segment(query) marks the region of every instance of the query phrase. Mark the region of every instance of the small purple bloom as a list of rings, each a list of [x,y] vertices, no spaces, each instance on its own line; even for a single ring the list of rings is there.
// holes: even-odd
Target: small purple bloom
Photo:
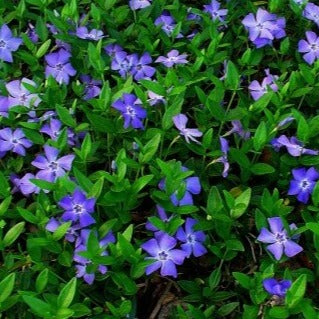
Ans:
[[[124,52],[123,48],[120,45],[116,44],[110,44],[106,46],[105,45],[104,49],[106,53],[107,54],[111,57],[114,57],[117,53],[122,52]]]
[[[316,183],[319,178],[319,174],[315,168],[314,167],[310,167],[307,171],[306,168],[302,168],[294,169],[292,171],[293,178],[295,178],[290,181],[290,186],[288,191],[288,195],[297,195],[297,200],[305,204],[307,203]]]
[[[286,135],[282,135],[278,138],[274,138],[271,142],[277,152],[282,147],[286,147],[287,150],[289,154],[295,157],[300,156],[303,154],[312,155],[318,155],[318,151],[304,148],[302,142],[300,141],[295,137],[291,137],[290,140]]]
[[[5,128],[0,130],[0,152],[4,152],[11,151],[25,157],[26,153],[25,148],[30,148],[33,144],[30,140],[26,139],[24,134],[22,130],[18,128],[14,131],[13,132],[11,128]]]
[[[41,133],[44,133],[48,135],[52,140],[56,141],[60,135],[62,131],[62,122],[56,119],[51,119],[49,124],[44,124],[43,126],[40,130]],[[67,137],[68,137],[67,141],[68,145],[73,146],[75,145],[75,135],[71,129],[67,128]]]
[[[172,214],[169,218],[167,215],[164,209],[158,205],[156,205],[157,211],[157,213],[159,217],[164,223],[168,223],[173,217],[173,215]],[[148,221],[145,226],[146,229],[155,232],[160,230],[152,224],[152,223]]]
[[[124,93],[121,99],[116,100],[112,105],[112,107],[120,111],[121,112],[124,119],[124,128],[126,129],[130,126],[131,126],[136,129],[141,129],[145,128],[143,126],[142,119],[146,118],[147,115],[146,110],[141,107],[140,103],[141,103],[139,99],[133,94],[130,94]]]
[[[23,42],[21,38],[13,37],[12,33],[8,26],[5,24],[3,24],[0,29],[0,60],[4,60],[3,61],[12,63],[13,61],[12,52],[17,51],[19,47],[22,43]]]
[[[72,242],[73,244],[78,237],[79,236],[78,231],[82,228],[80,224],[76,224],[74,225],[69,227],[69,228],[66,233],[65,238],[68,242]],[[55,232],[57,228],[63,224],[64,223],[52,217],[47,224],[45,228],[49,231],[51,232]]]
[[[182,250],[178,249],[174,249],[177,243],[176,239],[172,237],[165,233],[158,233],[158,232],[154,234],[155,238],[149,240],[140,246],[141,248],[147,252],[151,257],[146,257],[146,259],[154,259],[154,263],[146,267],[146,275],[149,275],[157,270],[161,268],[161,276],[171,276],[175,278],[177,277],[177,272],[176,265],[181,265],[186,257],[186,253]]]
[[[292,257],[304,250],[299,244],[295,243],[292,239],[296,239],[288,236],[287,232],[284,227],[281,217],[273,217],[268,219],[268,221],[271,231],[265,228],[262,228],[257,240],[268,244],[267,249],[275,258],[276,260],[280,260],[284,253],[287,257]],[[291,230],[297,227],[293,224],[289,226]]]
[[[9,109],[9,102],[8,97],[4,96],[0,96],[0,116],[7,117],[10,115],[8,113]]]
[[[188,120],[187,116],[183,114],[179,114],[173,117],[173,121],[176,127],[180,132],[181,133],[179,134],[184,136],[187,143],[190,143],[190,140],[199,144],[201,143],[194,138],[196,137],[200,137],[202,136],[202,132],[201,132],[197,129],[192,129],[186,128],[186,127]]]
[[[151,1],[153,0],[130,0],[129,3],[130,8],[133,10],[142,9],[147,7],[151,5]]]
[[[21,80],[15,80],[10,82],[6,84],[6,88],[7,90],[10,95],[8,98],[9,108],[15,106],[21,105],[29,108],[32,106],[37,107],[41,101],[41,100],[37,94],[30,93],[30,91],[23,85],[25,84],[29,85],[33,87],[37,87],[34,81],[24,78],[20,81]]]
[[[57,47],[57,48],[62,49],[63,49],[68,52],[71,52],[71,46],[70,44],[58,39],[57,38],[55,42]]]
[[[76,28],[76,35],[77,37],[82,39],[98,41],[104,37],[103,31],[95,29],[93,29],[90,31],[88,31],[88,28],[84,26],[83,26]]]
[[[24,195],[27,196],[33,193],[37,194],[40,192],[40,188],[31,182],[30,179],[36,179],[38,178],[34,175],[30,173],[27,173],[20,179],[16,177],[13,181],[18,190]]]
[[[101,90],[100,86],[102,85],[102,81],[98,80],[94,80],[91,76],[87,75],[81,75],[80,78],[82,82],[85,86],[84,93],[84,97],[82,97],[86,100],[88,100],[98,96],[100,94]]]
[[[217,1],[216,0],[212,0],[210,4],[206,5],[204,5],[204,12],[206,12],[210,14],[213,21],[219,20],[220,22],[224,22],[225,19],[228,12],[228,10],[226,9],[220,9],[221,4]]]
[[[319,57],[319,38],[316,33],[315,33],[311,31],[307,31],[306,34],[307,41],[303,39],[298,42],[298,51],[301,53],[305,53],[302,58],[310,65],[312,65]]]
[[[319,26],[319,6],[318,6],[313,3],[309,2],[305,7],[302,14],[305,18],[314,22]]]
[[[177,50],[171,50],[167,55],[167,57],[162,56],[158,57],[156,61],[154,62],[161,63],[167,67],[169,68],[174,66],[176,64],[184,64],[188,63],[187,58],[187,54],[183,54],[179,55],[179,51]]]
[[[177,230],[176,237],[179,241],[184,242],[181,245],[182,250],[186,252],[187,254],[187,258],[189,258],[192,253],[195,257],[199,257],[207,253],[207,249],[204,247],[202,243],[204,242],[206,237],[203,231],[194,231],[193,227],[198,223],[198,221],[192,218],[187,218],[185,224],[185,231],[183,227],[181,227]]]
[[[278,78],[278,76],[271,75],[268,68],[265,71],[266,75],[261,84],[257,81],[256,80],[252,81],[248,88],[252,97],[255,101],[262,97],[262,96],[268,92],[269,87],[272,91],[277,92],[278,91],[278,87],[276,83],[275,82]]]
[[[228,173],[230,166],[228,160],[228,156],[229,146],[228,142],[225,138],[221,137],[219,138],[221,146],[221,150],[223,154],[222,156],[215,160],[215,162],[218,162],[223,163],[224,167],[224,169],[222,175],[225,179],[228,175]]]
[[[95,202],[96,201],[93,197],[88,199],[84,193],[80,189],[76,189],[72,196],[68,195],[63,198],[59,201],[59,206],[65,210],[64,214],[62,215],[62,219],[65,221],[79,222],[81,227],[83,228],[95,223],[95,219],[90,215],[94,212]]]
[[[70,79],[70,76],[74,76],[76,73],[76,71],[69,62],[69,58],[71,57],[71,53],[70,53],[63,49],[61,49],[57,52],[48,54],[45,57],[47,64],[45,71],[45,75],[47,79],[50,75],[54,77],[59,84],[68,84]]]
[[[239,136],[245,140],[249,139],[250,135],[250,133],[249,131],[245,131],[240,121],[241,120],[233,120],[232,122],[231,120],[232,127],[233,125],[232,129],[225,134],[224,135],[224,136],[228,136],[234,133],[235,133]]]
[[[123,51],[119,51],[114,54],[111,64],[111,69],[114,70],[118,71],[120,75],[124,78],[128,76],[128,75],[131,71],[133,66],[137,63],[138,59],[136,55],[129,55],[125,52]]]
[[[291,287],[292,281],[290,280],[283,280],[279,281],[273,278],[268,278],[264,280],[263,281],[263,286],[266,291],[273,296],[277,296],[281,298],[284,298],[288,289]]]
[[[147,100],[151,106],[153,106],[161,103],[165,104],[166,102],[165,98],[163,97],[165,96],[162,96],[151,91],[149,91],[147,92],[149,99]]]
[[[30,23],[28,23],[28,28],[26,32],[26,33],[31,41],[34,43],[37,43],[39,39],[38,35],[37,34],[34,26]]]
[[[156,69],[148,65],[152,63],[152,59],[149,53],[144,53],[136,62],[132,67],[131,73],[134,77],[135,80],[138,81],[142,79],[148,79],[152,77],[155,73]]]
[[[35,160],[30,163],[41,170],[37,174],[37,178],[51,182],[55,182],[57,178],[65,175],[67,171],[70,171],[72,167],[72,163],[75,157],[74,155],[68,155],[58,158],[59,150],[55,148],[48,145],[44,145],[45,156],[39,154],[35,159]]]
[[[171,36],[176,26],[176,23],[173,17],[171,16],[169,12],[165,11],[155,20],[154,24],[157,26],[159,26],[160,25],[162,30],[169,36]],[[184,36],[180,33],[175,37],[177,38],[181,38]]]

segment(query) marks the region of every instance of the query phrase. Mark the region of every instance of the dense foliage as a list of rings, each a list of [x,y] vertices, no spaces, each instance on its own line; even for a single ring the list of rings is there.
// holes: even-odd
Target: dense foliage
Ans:
[[[0,245],[0,317],[9,319],[26,318],[151,318],[202,318],[298,318],[319,319],[319,141],[318,87],[319,71],[319,4],[301,0],[271,0],[267,1],[237,0],[220,1],[138,0],[19,0],[1,0],[0,5]]]

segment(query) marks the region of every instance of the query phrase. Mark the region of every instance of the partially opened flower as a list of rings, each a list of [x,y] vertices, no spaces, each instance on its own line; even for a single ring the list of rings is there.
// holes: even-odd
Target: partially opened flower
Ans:
[[[48,145],[44,145],[45,156],[39,154],[35,159],[35,160],[30,163],[41,170],[37,174],[37,178],[51,182],[55,182],[57,178],[65,175],[67,171],[70,171],[72,167],[72,163],[75,157],[74,155],[68,155],[58,158],[59,150],[55,148]]]
[[[294,238],[289,236],[287,232],[284,227],[281,217],[271,217],[273,218],[268,218],[268,222],[270,227],[270,232],[267,228],[262,228],[257,240],[262,242],[268,244],[267,249],[275,258],[276,260],[280,260],[284,253],[287,257],[292,257],[303,251],[303,248],[293,240]],[[296,229],[296,225],[292,223],[289,227],[294,230]]]
[[[83,26],[76,28],[76,36],[79,38],[84,39],[97,41],[103,38],[104,36],[103,31],[95,29],[92,29],[90,32],[87,27]]]
[[[158,57],[155,62],[161,63],[167,67],[169,68],[174,66],[176,64],[184,64],[188,63],[187,59],[187,54],[182,54],[180,55],[178,50],[171,50],[167,55],[167,57],[163,56]]]
[[[87,75],[81,75],[80,78],[85,87],[84,92],[84,96],[82,97],[86,100],[87,100],[91,99],[100,95],[101,90],[100,86],[102,85],[102,81],[100,80],[94,80],[91,76]]]
[[[157,213],[160,219],[165,223],[169,223],[169,222],[173,217],[173,215],[172,215],[168,217],[168,216],[164,209],[158,205],[156,206],[157,210]],[[149,221],[147,221],[145,227],[146,229],[155,232],[160,230],[155,226]]]
[[[174,18],[171,16],[169,12],[165,11],[155,20],[154,24],[157,26],[161,26],[161,29],[169,36],[171,36],[176,26],[176,22]],[[180,33],[176,36],[176,38],[180,38],[184,36]]]
[[[309,2],[305,7],[302,14],[305,18],[314,22],[319,26],[319,6],[318,6],[313,3]]]
[[[234,133],[241,137],[242,138],[246,140],[249,139],[250,135],[250,132],[245,130],[244,129],[242,125],[240,120],[233,120],[232,122],[231,120],[232,127],[233,128],[222,136],[227,136]]]
[[[158,105],[156,104],[164,103],[162,104],[166,103],[166,101],[164,97],[164,96],[158,94],[151,91],[149,91],[147,92],[149,99],[147,100],[151,106]]]
[[[310,65],[312,65],[319,57],[319,38],[316,33],[315,33],[311,31],[307,31],[306,34],[306,40],[303,39],[298,42],[298,51],[301,53],[305,53],[302,58]]]
[[[147,7],[151,5],[151,1],[153,0],[130,0],[129,3],[130,8],[133,10],[142,9]]]
[[[71,53],[61,48],[58,52],[52,53],[46,55],[45,58],[47,65],[45,71],[45,75],[47,79],[50,75],[54,77],[59,84],[68,84],[70,79],[70,76],[74,76],[76,74],[76,70],[73,67],[69,61],[70,57],[71,57]]]
[[[222,175],[225,179],[228,175],[228,173],[230,166],[228,160],[229,143],[228,142],[225,138],[221,137],[218,139],[220,140],[221,150],[223,155],[215,160],[215,162],[218,162],[223,163],[224,167]]]
[[[276,83],[275,82],[278,78],[278,76],[271,75],[269,72],[269,68],[265,70],[266,75],[261,84],[257,81],[255,80],[251,82],[248,88],[252,97],[255,101],[259,99],[260,98],[271,89],[272,91],[276,92],[278,91],[278,87]]]
[[[285,297],[286,294],[288,289],[291,287],[292,281],[290,280],[282,280],[280,281],[273,278],[268,278],[264,280],[263,281],[263,286],[266,291],[273,296],[277,296],[281,298]]]
[[[165,233],[160,233],[158,232],[154,234],[155,238],[149,240],[140,246],[141,248],[147,252],[151,256],[145,259],[154,259],[154,263],[146,267],[146,276],[154,272],[159,269],[162,276],[171,276],[177,279],[177,272],[176,265],[181,265],[186,257],[186,253],[182,250],[178,249],[174,249],[177,243],[176,238],[172,237]]]
[[[297,200],[305,204],[308,202],[310,195],[311,195],[315,185],[319,178],[319,174],[317,170],[313,167],[311,167],[307,170],[306,168],[302,168],[294,169],[292,171],[293,178],[295,178],[290,181],[290,186],[288,191],[288,195],[297,195]]]
[[[0,152],[6,152],[11,151],[18,154],[22,156],[26,156],[26,152],[25,150],[26,148],[30,148],[33,144],[31,141],[26,138],[24,133],[23,133],[22,129],[17,128],[14,132],[11,128],[5,128],[0,130]]]
[[[12,52],[17,51],[19,47],[22,43],[23,42],[21,38],[13,37],[12,33],[8,26],[5,24],[3,24],[0,29],[0,60],[4,60],[3,61],[12,63],[13,61]]]
[[[192,228],[198,223],[198,221],[192,218],[187,218],[185,224],[185,229],[181,227],[177,230],[176,237],[179,241],[184,242],[181,245],[182,250],[184,250],[187,254],[187,258],[189,258],[192,253],[195,257],[199,257],[207,253],[207,249],[204,247],[203,242],[204,242],[206,237],[203,231],[196,231]]]
[[[59,206],[65,210],[62,216],[63,221],[71,221],[74,223],[78,221],[82,228],[83,228],[95,223],[95,219],[90,215],[94,212],[95,204],[95,198],[87,198],[85,194],[80,190],[76,189],[72,195],[72,196],[69,195],[62,198],[59,202]]]
[[[213,21],[219,20],[220,22],[224,22],[226,16],[228,12],[228,10],[226,9],[221,9],[220,6],[221,6],[220,2],[216,1],[217,0],[212,0],[210,4],[206,5],[204,5],[204,12],[206,12],[210,14]]]
[[[34,174],[28,173],[27,172],[20,180],[17,176],[13,181],[18,191],[19,190],[23,195],[27,196],[33,193],[37,194],[40,192],[40,188],[33,183],[32,184],[31,179],[37,179],[37,178]]]
[[[173,117],[173,121],[176,127],[180,132],[180,134],[184,136],[187,143],[190,143],[190,140],[200,144],[200,142],[194,137],[200,137],[204,134],[197,129],[193,129],[187,128],[186,127],[188,120],[187,116],[183,114],[179,114]]]

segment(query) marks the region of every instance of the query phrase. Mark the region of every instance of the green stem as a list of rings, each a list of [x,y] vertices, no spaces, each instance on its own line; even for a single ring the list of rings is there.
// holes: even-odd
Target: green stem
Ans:
[[[227,106],[225,113],[225,118],[227,114],[228,113],[233,102],[236,95],[236,91],[235,90],[232,94],[231,98]],[[225,120],[223,120],[219,128],[217,136],[220,136],[222,129],[225,123]]]

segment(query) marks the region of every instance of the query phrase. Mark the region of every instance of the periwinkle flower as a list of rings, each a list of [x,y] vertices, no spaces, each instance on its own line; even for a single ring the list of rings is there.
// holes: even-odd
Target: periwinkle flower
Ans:
[[[132,67],[131,72],[131,73],[136,81],[138,81],[142,79],[148,79],[152,77],[155,73],[156,69],[148,65],[152,63],[152,59],[149,53],[145,52],[140,58],[136,57],[136,61]]]
[[[155,62],[160,63],[161,63],[167,67],[169,68],[174,66],[176,64],[184,64],[188,63],[187,58],[187,54],[182,54],[180,55],[178,50],[170,50],[172,51],[168,52],[167,57],[163,56],[158,57]]]
[[[112,107],[120,111],[121,112],[124,119],[124,128],[126,129],[130,126],[131,126],[136,129],[144,129],[142,121],[147,115],[146,110],[142,108],[140,103],[141,103],[134,94],[130,94],[124,93],[121,99],[116,100],[112,105]]]
[[[3,24],[0,29],[0,60],[4,60],[3,61],[12,63],[13,61],[12,52],[17,51],[19,47],[22,43],[22,39],[17,37],[13,37],[12,33],[8,26],[5,24]]]
[[[80,190],[76,189],[72,195],[72,196],[68,195],[62,198],[59,202],[59,206],[65,210],[62,216],[62,220],[66,221],[79,222],[80,226],[83,228],[95,223],[95,219],[91,215],[94,211],[96,199],[94,198],[87,198],[85,194]]]
[[[32,179],[37,179],[37,178],[34,174],[28,173],[27,173],[20,179],[17,177],[13,178],[12,180],[16,187],[16,190],[18,190],[25,196],[27,196],[33,193],[37,194],[40,192],[40,188],[30,181]]]
[[[240,120],[233,120],[232,122],[231,120],[232,127],[233,128],[222,136],[227,136],[231,134],[237,134],[237,135],[245,140],[249,139],[250,135],[250,132],[245,130],[244,129]]]
[[[142,9],[147,7],[151,5],[151,1],[153,0],[130,0],[129,3],[130,8],[133,10]]]
[[[82,97],[86,100],[88,100],[93,98],[99,96],[101,90],[100,86],[102,85],[102,81],[98,80],[94,80],[91,76],[87,75],[81,75],[80,78],[85,87],[84,92],[84,96]]]
[[[171,36],[176,26],[176,24],[175,19],[171,16],[169,12],[165,11],[155,20],[154,24],[157,26],[161,26],[161,29],[169,36]],[[175,37],[177,38],[181,38],[184,36],[180,33]]]
[[[21,80],[16,80],[9,82],[6,84],[6,88],[10,96],[8,98],[9,108],[15,106],[21,105],[29,108],[32,106],[37,107],[41,101],[41,100],[37,94],[32,93],[26,88],[24,84],[30,85],[31,86],[35,88],[36,86],[35,82],[26,78],[24,78],[20,81]]]
[[[268,222],[270,227],[270,232],[267,228],[262,228],[257,240],[264,243],[268,244],[267,249],[275,258],[276,260],[280,260],[284,253],[287,257],[292,257],[303,251],[302,247],[293,240],[297,237],[290,237],[284,227],[281,217],[271,217],[273,218],[268,218]],[[296,230],[296,225],[291,223],[290,230]]]
[[[160,219],[165,223],[169,223],[169,222],[173,217],[173,215],[172,215],[168,217],[167,213],[165,211],[161,206],[157,205],[156,207],[157,209],[157,213]],[[146,223],[145,228],[148,230],[155,232],[159,231],[160,230],[149,221],[147,222]]]
[[[104,36],[103,31],[95,29],[92,29],[90,32],[87,27],[83,26],[76,28],[76,33],[75,33],[78,38],[89,40],[97,41],[103,38]]]
[[[164,96],[158,94],[151,91],[149,91],[147,92],[149,99],[147,100],[151,106],[153,106],[161,103],[165,104],[166,102],[165,98],[164,97]]]
[[[70,226],[65,235],[65,238],[67,241],[72,243],[75,242],[79,235],[78,231],[82,228],[80,224],[76,224],[71,226]],[[51,232],[55,232],[59,226],[60,226],[64,223],[59,220],[53,217],[51,217],[45,228],[47,230]]]
[[[194,137],[200,137],[204,134],[197,129],[193,129],[187,128],[186,127],[188,120],[187,116],[183,114],[179,114],[173,117],[173,121],[176,127],[180,132],[180,135],[184,136],[187,143],[190,143],[190,140],[200,144],[200,142]]]
[[[119,51],[114,54],[111,64],[111,69],[114,70],[118,71],[120,75],[124,78],[127,77],[131,70],[133,66],[137,61],[137,58],[131,55],[129,55],[125,52],[123,51]]]
[[[106,46],[105,45],[104,49],[106,53],[107,54],[111,57],[114,57],[117,53],[122,52],[124,52],[123,48],[120,45],[116,44],[110,44]]]
[[[316,33],[315,33],[311,31],[307,31],[306,34],[307,41],[303,39],[298,42],[298,51],[301,53],[305,53],[302,58],[310,65],[312,65],[319,57],[319,38]]]
[[[219,139],[220,141],[222,156],[216,159],[214,162],[219,162],[223,164],[224,166],[223,172],[222,175],[225,179],[228,175],[230,165],[228,161],[228,157],[229,145],[228,141],[225,138],[221,137]]]
[[[281,298],[284,298],[286,294],[288,289],[291,287],[292,281],[290,280],[280,280],[282,281],[277,280],[274,278],[268,278],[264,280],[263,281],[263,286],[266,291],[271,295],[273,296],[277,296]]]
[[[9,102],[8,97],[4,96],[0,96],[0,116],[7,117],[10,115],[8,113],[9,109]]]
[[[45,144],[44,148],[45,156],[41,155],[37,156],[34,161],[31,162],[32,165],[40,169],[40,170],[37,174],[37,178],[51,182],[55,182],[57,178],[65,175],[67,171],[70,171],[72,167],[72,163],[75,157],[74,155],[68,155],[58,158],[59,150],[55,148]]]
[[[252,97],[255,101],[259,99],[271,89],[272,91],[276,92],[278,91],[278,87],[276,83],[275,82],[278,78],[278,76],[273,76],[275,75],[270,74],[269,69],[265,70],[266,75],[261,84],[256,80],[252,81],[249,86],[248,88]]]
[[[68,84],[70,79],[70,76],[74,76],[76,74],[76,70],[73,67],[69,61],[70,57],[71,57],[71,53],[61,48],[58,52],[52,53],[46,55],[45,58],[47,65],[45,71],[45,75],[47,79],[50,75],[54,77],[59,84]]]
[[[207,253],[207,249],[204,247],[203,242],[204,242],[206,237],[203,231],[196,231],[192,228],[198,223],[198,221],[192,218],[187,218],[185,224],[185,229],[181,227],[177,230],[176,237],[179,241],[184,242],[181,245],[182,250],[186,252],[188,259],[192,253],[195,257],[199,257]]]
[[[149,275],[159,269],[161,269],[160,273],[162,277],[163,276],[171,276],[177,279],[177,272],[176,265],[181,265],[186,257],[186,253],[182,250],[178,249],[174,249],[177,243],[176,238],[172,237],[165,233],[160,233],[158,232],[154,234],[155,238],[153,238],[141,245],[141,248],[147,252],[151,256],[145,259],[154,259],[154,263],[146,267],[146,275]]]
[[[285,26],[286,22],[284,18],[279,18],[274,14],[272,14],[265,10],[258,8],[256,16],[252,13],[250,13],[243,19],[242,23],[249,32],[249,39],[256,45],[257,49],[266,45],[271,45],[273,40],[282,38],[286,35],[285,30]]]
[[[61,121],[52,118],[49,123],[44,124],[42,128],[41,127],[40,132],[49,135],[52,140],[56,141],[59,137],[62,131],[62,125]],[[73,146],[75,145],[75,135],[73,131],[71,129],[67,128],[67,141],[68,145]]]
[[[33,144],[31,141],[26,138],[24,133],[23,133],[22,129],[17,129],[13,131],[11,128],[5,128],[0,130],[0,152],[6,152],[11,151],[18,154],[22,156],[26,156],[26,152],[25,150],[26,148],[30,148]]]
[[[288,195],[297,195],[297,197],[298,201],[303,202],[301,203],[308,204],[307,203],[316,183],[319,178],[319,174],[317,170],[313,167],[311,167],[307,170],[306,168],[302,168],[294,169],[292,171],[293,178],[295,178],[290,181],[290,186],[288,191]]]
[[[28,28],[26,32],[26,33],[31,41],[34,43],[37,43],[39,39],[39,37],[37,33],[36,32],[34,25],[30,23],[28,23]]]
[[[319,151],[304,148],[303,143],[300,141],[295,137],[291,137],[290,140],[287,136],[283,135],[282,135],[278,138],[274,138],[271,142],[271,143],[277,152],[278,151],[283,147],[287,147],[286,148],[289,154],[295,157],[296,157],[300,156],[304,154],[311,155],[318,155]]]
[[[305,18],[314,22],[319,26],[319,6],[318,6],[313,3],[309,2],[305,7],[302,14]]]
[[[206,5],[204,5],[204,12],[206,12],[210,14],[213,21],[215,21],[217,20],[221,22],[225,22],[224,21],[228,12],[228,10],[226,9],[221,9],[220,6],[221,6],[220,2],[216,1],[217,0],[212,0],[210,4]]]

